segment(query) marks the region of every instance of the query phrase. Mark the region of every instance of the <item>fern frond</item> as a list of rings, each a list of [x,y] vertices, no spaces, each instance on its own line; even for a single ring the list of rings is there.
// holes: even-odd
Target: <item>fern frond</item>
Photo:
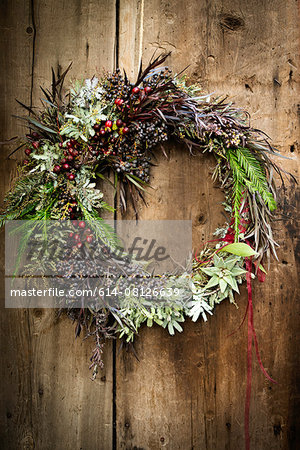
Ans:
[[[91,227],[95,233],[96,237],[102,241],[106,245],[112,249],[120,246],[121,244],[115,232],[112,227],[103,220],[98,214],[96,210],[89,211],[82,203],[78,202],[85,220],[89,222],[90,229]]]
[[[230,151],[228,151],[228,158],[232,173],[233,180],[231,196],[232,198],[232,207],[234,222],[235,241],[238,241],[239,234],[240,216],[240,212],[242,200],[242,192],[245,187],[243,182],[246,178],[246,174],[239,164],[234,154]]]
[[[276,202],[269,188],[264,168],[261,163],[249,149],[240,147],[235,150],[236,154],[237,161],[244,170],[247,177],[245,179],[245,184],[249,190],[252,194],[259,193],[262,198],[264,202],[268,207],[271,212],[276,208]]]

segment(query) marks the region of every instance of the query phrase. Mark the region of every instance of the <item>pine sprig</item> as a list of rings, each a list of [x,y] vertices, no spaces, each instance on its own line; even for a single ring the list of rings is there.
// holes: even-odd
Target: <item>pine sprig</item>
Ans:
[[[242,192],[245,187],[243,182],[245,179],[245,173],[243,169],[239,164],[235,156],[232,151],[228,151],[228,158],[232,174],[233,181],[231,189],[232,205],[233,214],[234,226],[233,226],[235,234],[235,241],[238,241],[239,233],[240,217],[240,213],[242,198]]]
[[[103,220],[99,215],[95,209],[90,211],[81,203],[79,203],[84,219],[88,221],[88,225],[94,232],[97,238],[101,240],[104,244],[108,246],[109,248],[114,249],[120,245],[120,242],[117,236],[112,227]]]

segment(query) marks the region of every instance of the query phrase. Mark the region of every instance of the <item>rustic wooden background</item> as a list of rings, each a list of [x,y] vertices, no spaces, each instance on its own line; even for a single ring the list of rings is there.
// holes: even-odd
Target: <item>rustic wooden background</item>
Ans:
[[[245,292],[239,299],[239,310],[228,304],[221,305],[208,323],[186,323],[184,333],[171,338],[161,328],[143,329],[135,345],[140,363],[129,352],[118,353],[110,342],[106,347],[105,368],[96,381],[91,382],[87,364],[93,342],[74,340],[74,329],[68,319],[57,319],[53,310],[1,310],[1,449],[73,449],[94,450],[115,448],[122,449],[242,449],[244,444],[243,429],[246,377],[246,326],[232,337],[226,337],[241,322],[247,302]],[[290,160],[280,160],[281,166],[297,175],[299,143],[298,69],[299,65],[298,2],[294,0],[234,0],[226,2],[218,0],[2,0],[0,5],[1,97],[1,141],[22,132],[22,126],[10,115],[21,113],[15,99],[38,105],[39,85],[49,86],[51,67],[66,66],[73,60],[72,78],[90,76],[104,69],[111,70],[117,63],[134,77],[141,54],[146,62],[154,51],[173,51],[168,65],[178,72],[189,64],[187,71],[192,81],[200,81],[205,91],[226,94],[252,113],[253,123],[271,135],[274,143]],[[299,336],[299,305],[296,294],[299,251],[297,213],[298,196],[294,186],[290,186],[281,196],[278,220],[274,225],[279,246],[279,262],[273,261],[265,284],[256,283],[254,293],[255,324],[264,365],[279,384],[269,385],[254,359],[252,402],[250,426],[253,449],[297,449],[300,443],[297,433],[297,418],[300,414],[297,388]],[[148,200],[148,209],[140,205],[140,217],[150,219],[193,219],[194,243],[198,247],[224,219],[217,204],[222,198],[209,179],[213,161],[204,156],[192,157],[180,147],[169,147],[169,162],[160,156],[160,166],[153,171],[153,185],[158,188]],[[16,165],[15,159],[6,160],[10,147],[1,147],[1,191],[7,190]]]

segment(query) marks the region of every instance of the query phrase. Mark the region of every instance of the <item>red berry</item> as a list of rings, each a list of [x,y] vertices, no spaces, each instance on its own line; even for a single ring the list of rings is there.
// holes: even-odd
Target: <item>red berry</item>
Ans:
[[[95,131],[99,131],[100,129],[100,125],[99,124],[95,124],[93,127]]]
[[[23,164],[26,165],[29,163],[29,160],[25,159],[24,161],[23,159]]]
[[[79,227],[81,228],[85,228],[86,225],[84,221],[80,221],[78,224]]]
[[[140,90],[139,87],[135,87],[132,89],[132,93],[135,95],[138,94]]]
[[[119,98],[118,97],[115,101],[115,103],[117,106],[121,106],[124,102],[124,100]]]
[[[61,164],[65,164],[67,160],[65,159],[67,158],[64,158],[61,160]]]
[[[74,157],[78,156],[79,153],[78,150],[73,150],[73,155]]]
[[[68,155],[67,158],[68,161],[72,161],[74,159],[72,155]]]
[[[123,134],[127,134],[129,132],[129,128],[128,127],[124,127],[123,130]]]
[[[38,149],[40,145],[41,144],[37,141],[34,141],[32,144],[32,146],[35,148],[33,149]]]
[[[68,154],[68,152],[66,151],[64,151],[64,156],[67,156]]]
[[[58,165],[55,165],[53,169],[54,174],[55,173],[59,173],[61,169],[62,168]]]
[[[86,231],[89,233],[91,232],[91,229],[89,228],[88,227]]]
[[[78,248],[81,248],[82,247],[82,243],[80,242],[78,242],[77,245]]]
[[[73,210],[72,206],[71,208],[70,206],[68,209],[69,212],[72,212]]]
[[[150,86],[146,86],[144,89],[145,93],[148,94],[152,91],[151,87]]]
[[[27,148],[26,147],[25,151],[24,151],[27,156],[28,156],[32,153],[31,149]]]
[[[73,155],[75,150],[73,148],[69,148],[68,152],[69,152],[70,155]]]
[[[75,179],[75,175],[71,173],[72,174],[68,174],[67,176],[70,181],[73,181]]]
[[[93,237],[90,235],[89,235],[86,237],[86,241],[89,243],[91,243],[93,241]]]
[[[69,148],[73,148],[73,145],[70,140],[68,143],[67,141],[67,147]]]
[[[61,142],[58,144],[61,149],[63,147],[63,143]]]
[[[73,232],[70,232],[69,235],[69,237],[73,237]]]
[[[77,242],[78,241],[80,240],[80,236],[77,232],[74,236],[74,238]]]
[[[72,146],[75,146],[77,143],[78,142],[74,139],[70,139],[70,142]]]
[[[104,136],[106,132],[105,129],[101,129],[99,133],[101,135],[99,136]]]
[[[110,128],[112,127],[112,121],[111,120],[107,120],[105,124],[105,127]]]
[[[122,127],[123,123],[121,119],[118,119],[116,122],[116,124],[118,128]]]
[[[66,164],[62,164],[64,165],[62,166],[64,170],[68,170],[70,167],[68,163],[64,163]]]
[[[39,134],[37,132],[33,131],[31,134],[32,137],[37,139],[38,137],[39,139]]]

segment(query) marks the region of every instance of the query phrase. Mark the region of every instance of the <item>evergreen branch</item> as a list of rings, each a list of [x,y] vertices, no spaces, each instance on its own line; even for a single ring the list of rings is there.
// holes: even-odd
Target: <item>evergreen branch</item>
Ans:
[[[105,222],[99,215],[96,210],[89,211],[81,202],[78,202],[85,220],[87,220],[89,224],[90,228],[92,228],[98,238],[106,245],[110,248],[113,249],[121,245],[118,238],[112,227]]]
[[[245,187],[243,181],[245,178],[245,174],[243,170],[240,166],[234,154],[230,151],[228,151],[228,155],[230,167],[232,172],[233,182],[231,190],[233,215],[234,223],[235,241],[238,242],[239,233],[240,217],[240,211],[242,199],[242,192]]]
[[[264,167],[262,164],[249,149],[240,147],[236,149],[236,155],[237,161],[244,170],[245,175],[246,173],[245,183],[251,193],[255,193],[258,192],[261,196],[264,202],[268,207],[271,212],[276,208],[276,202],[268,186],[268,183],[265,172]]]

